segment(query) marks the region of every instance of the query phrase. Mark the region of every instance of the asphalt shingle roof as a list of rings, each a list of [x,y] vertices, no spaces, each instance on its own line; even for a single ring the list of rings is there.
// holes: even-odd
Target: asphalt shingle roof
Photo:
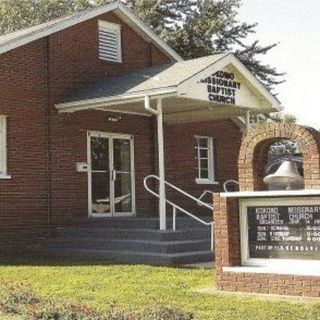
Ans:
[[[169,88],[178,86],[179,84],[205,69],[219,60],[227,54],[224,53],[222,54],[217,54],[201,58],[177,62],[175,63],[158,66],[132,72],[120,76],[112,77],[107,77],[88,85],[84,88],[80,90],[74,95],[62,102],[67,102],[84,100],[116,96],[125,95],[129,95],[152,90]]]
[[[73,20],[74,19],[76,20],[83,15],[87,13],[87,11],[86,11],[64,17],[30,27],[12,32],[5,34],[1,35],[0,38],[0,47],[10,45],[10,43],[26,38],[38,33],[59,25],[65,21]]]

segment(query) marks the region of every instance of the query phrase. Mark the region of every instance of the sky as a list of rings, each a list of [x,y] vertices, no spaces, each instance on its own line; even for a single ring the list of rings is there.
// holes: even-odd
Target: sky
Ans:
[[[320,71],[320,0],[242,0],[242,6],[239,12],[238,20],[242,22],[252,23],[257,22],[256,34],[250,40],[258,39],[262,45],[266,45],[274,43],[279,43],[279,45],[260,58],[262,62],[270,65],[276,67],[278,71],[286,72],[285,78],[286,82],[276,87],[277,96],[281,102],[284,108],[284,112],[294,114],[297,118],[299,124],[312,126],[320,130],[320,80],[317,75]]]

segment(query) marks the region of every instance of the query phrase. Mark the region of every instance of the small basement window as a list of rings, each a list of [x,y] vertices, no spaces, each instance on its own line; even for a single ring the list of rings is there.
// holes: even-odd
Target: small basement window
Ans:
[[[199,184],[211,184],[215,183],[214,171],[214,141],[212,137],[195,136],[196,143],[196,147],[195,145],[196,152],[197,166],[196,171],[197,169],[197,175],[196,182]]]
[[[121,29],[120,25],[100,20],[98,25],[99,29],[99,58],[102,60],[121,63],[122,62],[121,41]]]
[[[0,179],[3,178],[8,178],[7,173],[7,117],[3,115],[0,115]]]

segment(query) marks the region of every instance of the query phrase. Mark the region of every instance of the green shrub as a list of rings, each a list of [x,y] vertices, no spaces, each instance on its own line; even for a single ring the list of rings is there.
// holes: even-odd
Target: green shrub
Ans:
[[[127,312],[115,309],[112,309],[105,312],[100,312],[82,305],[68,304],[58,304],[53,301],[40,305],[42,306],[34,309],[29,314],[28,320],[190,320],[194,319],[192,315],[183,313],[173,309],[162,307],[137,313],[133,312]]]
[[[184,313],[180,311],[164,307],[159,307],[154,309],[137,312],[130,312],[117,309],[113,307],[104,312],[96,310],[80,303],[74,303],[74,304],[62,302],[55,299],[41,299],[34,294],[30,288],[20,284],[10,285],[0,284],[0,311],[7,314],[17,314],[21,315],[27,320],[190,320],[194,319],[192,314]]]
[[[193,315],[190,313],[185,313],[178,310],[173,309],[164,307],[159,307],[159,308],[151,310],[144,314],[144,316],[142,320],[190,320],[194,319]]]
[[[4,284],[0,284],[0,308],[4,313],[15,314],[21,313],[24,308],[29,305],[33,305],[34,304],[39,303],[39,299],[38,299],[30,288],[20,283],[8,285]]]

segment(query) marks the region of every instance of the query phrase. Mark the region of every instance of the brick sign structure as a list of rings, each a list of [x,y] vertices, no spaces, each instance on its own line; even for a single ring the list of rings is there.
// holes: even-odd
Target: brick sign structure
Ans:
[[[251,131],[243,138],[238,161],[238,170],[240,186],[240,192],[233,193],[215,194],[214,201],[215,239],[216,269],[217,273],[216,282],[217,288],[221,290],[279,294],[291,295],[320,296],[320,260],[318,252],[320,245],[320,222],[319,218],[320,194],[320,136],[319,132],[311,128],[288,124],[270,124],[256,130]],[[267,187],[263,182],[263,170],[266,165],[269,147],[274,143],[283,139],[293,140],[297,142],[303,155],[304,163],[304,181],[305,189],[288,191],[267,191]]]

